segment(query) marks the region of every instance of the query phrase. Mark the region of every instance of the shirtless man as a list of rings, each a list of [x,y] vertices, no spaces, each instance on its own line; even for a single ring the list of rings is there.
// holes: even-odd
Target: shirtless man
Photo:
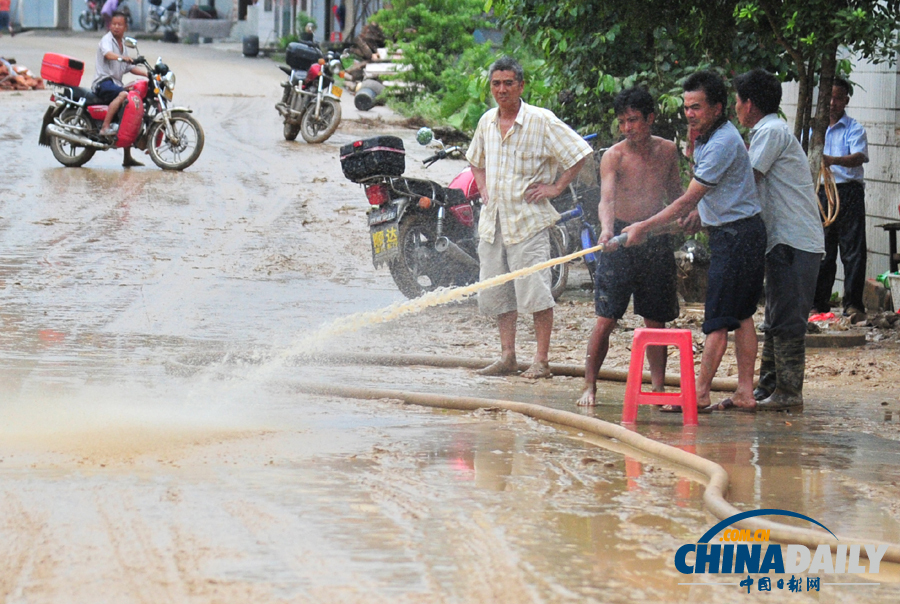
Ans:
[[[652,135],[651,130],[655,117],[655,103],[648,92],[638,87],[621,92],[613,102],[620,130],[625,139],[612,147],[604,154],[600,164],[601,190],[599,213],[602,229],[598,243],[606,243],[627,225],[653,216],[682,193],[676,145],[672,142]],[[597,374],[608,352],[610,335],[634,294],[634,312],[643,317],[646,327],[662,328],[679,315],[676,287],[676,268],[669,235],[659,235],[636,247],[623,248],[617,252],[599,254],[595,281],[595,310],[598,318],[588,343],[585,365],[585,390],[577,403],[580,407],[596,405],[596,382]],[[666,358],[666,346],[652,346],[647,351],[654,391],[663,392]],[[679,407],[665,406],[665,411],[680,411]]]

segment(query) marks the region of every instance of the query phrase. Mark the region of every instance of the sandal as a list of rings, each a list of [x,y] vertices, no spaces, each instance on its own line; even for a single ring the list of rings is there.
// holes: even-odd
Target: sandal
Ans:
[[[659,411],[665,413],[682,413],[682,407],[679,405],[675,405],[667,404],[659,406]]]
[[[756,406],[747,406],[737,405],[730,397],[724,399],[718,403],[712,404],[702,409],[698,409],[698,413],[706,414],[715,411],[721,411],[734,410],[747,413],[756,413]]]

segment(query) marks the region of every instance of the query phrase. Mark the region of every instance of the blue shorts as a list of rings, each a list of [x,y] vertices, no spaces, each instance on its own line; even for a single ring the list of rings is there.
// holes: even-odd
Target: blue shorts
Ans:
[[[711,254],[703,331],[706,335],[724,328],[730,331],[738,329],[741,321],[751,317],[756,311],[763,292],[763,283],[765,271],[766,229],[761,217],[757,215],[708,229]]]
[[[618,320],[622,318],[633,294],[634,298],[634,313],[646,319],[664,323],[676,319],[680,312],[677,295],[677,270],[670,236],[665,234],[651,237],[643,244],[632,247],[621,247],[612,253],[599,253],[595,279],[595,311],[598,316]],[[613,233],[618,236],[627,223],[616,219]]]
[[[95,95],[100,99],[102,104],[109,105],[125,88],[117,85],[109,78],[98,83],[94,91]]]
[[[9,11],[0,11],[0,28],[5,29],[9,28],[10,20],[10,15]]]

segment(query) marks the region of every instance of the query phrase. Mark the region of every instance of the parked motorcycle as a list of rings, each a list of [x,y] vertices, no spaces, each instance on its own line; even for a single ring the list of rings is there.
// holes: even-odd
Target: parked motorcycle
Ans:
[[[386,264],[397,287],[407,298],[414,298],[440,287],[461,286],[475,282],[479,279],[478,240],[478,222],[481,206],[481,197],[470,169],[466,167],[446,188],[429,180],[402,177],[405,170],[405,151],[401,139],[393,136],[378,136],[341,147],[341,162],[345,178],[363,185],[370,206],[367,216],[374,264],[376,268]],[[564,264],[551,268],[553,296],[557,299],[565,289],[568,276],[568,266]],[[565,243],[561,229],[555,227],[550,230],[552,258],[565,255]],[[422,162],[427,167],[437,161],[460,153],[459,147],[445,147],[438,140],[440,151]],[[425,146],[433,140],[433,133],[424,127],[416,139]]]
[[[72,58],[52,53],[46,53],[42,63],[41,75],[54,91],[50,105],[45,113],[38,144],[49,146],[56,160],[68,167],[79,167],[88,162],[97,151],[134,146],[139,149],[148,151],[151,159],[160,168],[168,170],[184,170],[197,160],[204,146],[204,131],[188,108],[173,106],[172,101],[176,81],[175,75],[161,59],[151,66],[142,55],[135,58],[134,65],[142,65],[150,75],[150,80],[141,79],[136,81],[117,119],[118,131],[114,136],[100,136],[100,130],[108,109],[90,89],[79,87],[85,63]],[[125,38],[124,43],[128,48],[138,49],[134,38]]]
[[[100,12],[103,3],[98,0],[85,0],[87,7],[79,16],[79,24],[83,30],[95,31],[99,29],[102,19]]]
[[[162,5],[164,0],[149,0],[150,4],[147,17],[147,30],[152,33],[157,31],[162,24],[165,29],[175,31],[178,27],[182,6],[182,0],[174,0],[164,8]]]
[[[284,90],[282,101],[276,104],[276,109],[284,118],[284,138],[289,141],[294,141],[299,133],[307,143],[320,143],[325,141],[336,131],[341,119],[341,109],[340,98],[343,90],[334,84],[334,78],[338,76],[343,77],[342,63],[339,55],[331,50],[324,56],[319,48],[299,42],[288,44],[286,52],[286,61],[289,67],[279,66],[289,77],[287,82],[281,83]]]
[[[93,31],[99,30],[103,23],[101,12],[104,3],[103,0],[85,0],[87,7],[83,10],[79,16],[79,24],[84,30]],[[125,0],[121,0],[116,10],[125,14],[127,26],[130,30],[132,26],[132,18],[129,7],[125,4]]]

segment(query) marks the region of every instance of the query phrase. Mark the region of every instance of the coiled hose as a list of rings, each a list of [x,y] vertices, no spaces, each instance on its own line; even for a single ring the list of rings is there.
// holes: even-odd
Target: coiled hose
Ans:
[[[824,227],[830,226],[838,216],[840,208],[840,201],[838,192],[832,171],[823,161],[820,168],[816,181],[816,194],[818,198],[819,189],[824,185],[825,191],[825,195],[828,207],[824,208],[820,197],[819,199],[819,208]]]

